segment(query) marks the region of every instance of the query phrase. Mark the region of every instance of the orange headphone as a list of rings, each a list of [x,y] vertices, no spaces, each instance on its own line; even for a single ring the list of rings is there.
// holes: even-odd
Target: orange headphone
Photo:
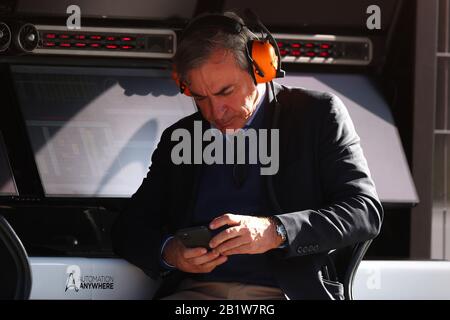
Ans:
[[[276,78],[284,77],[284,72],[281,68],[281,58],[277,43],[271,34],[254,13],[246,9],[246,16],[253,20],[254,24],[267,34],[264,40],[249,40],[246,47],[246,56],[249,63],[249,72],[253,79],[255,84],[269,82]],[[237,34],[241,33],[245,25],[234,19],[220,14],[208,14],[194,19],[184,30],[181,37],[181,42],[186,36],[199,28],[212,27],[218,28],[232,34]],[[174,65],[172,75],[172,77],[180,88],[180,92],[188,96],[192,96],[186,84],[181,81]]]

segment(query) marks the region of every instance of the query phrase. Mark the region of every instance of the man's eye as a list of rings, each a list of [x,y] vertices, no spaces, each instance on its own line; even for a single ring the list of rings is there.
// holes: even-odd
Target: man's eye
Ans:
[[[232,92],[233,94],[233,90],[229,90],[231,91],[227,91],[222,94],[223,96],[227,96],[231,94]]]

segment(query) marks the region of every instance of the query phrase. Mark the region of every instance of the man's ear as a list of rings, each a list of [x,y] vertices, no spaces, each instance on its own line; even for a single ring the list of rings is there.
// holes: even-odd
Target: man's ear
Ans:
[[[183,81],[180,76],[176,69],[176,67],[177,66],[173,65],[172,70],[172,78],[180,89],[180,93],[184,94],[188,96],[192,96],[192,95],[186,82],[187,81]]]

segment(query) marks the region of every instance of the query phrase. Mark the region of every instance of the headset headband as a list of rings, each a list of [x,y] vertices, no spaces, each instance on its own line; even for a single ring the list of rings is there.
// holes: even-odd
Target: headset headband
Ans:
[[[231,34],[239,34],[242,30],[244,26],[243,24],[233,18],[218,14],[209,14],[207,15],[199,16],[189,23],[185,28],[180,38],[180,42],[186,37],[192,33],[196,31],[196,30],[200,24],[203,28],[207,27],[218,28],[223,30]]]

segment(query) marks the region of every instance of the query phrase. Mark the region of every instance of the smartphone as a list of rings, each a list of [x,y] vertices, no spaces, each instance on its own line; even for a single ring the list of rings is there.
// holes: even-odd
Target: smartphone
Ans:
[[[195,226],[197,227],[192,227],[178,230],[174,236],[179,239],[184,245],[184,246],[189,248],[202,247],[210,250],[209,243],[212,237],[212,234],[209,228],[205,226]]]

